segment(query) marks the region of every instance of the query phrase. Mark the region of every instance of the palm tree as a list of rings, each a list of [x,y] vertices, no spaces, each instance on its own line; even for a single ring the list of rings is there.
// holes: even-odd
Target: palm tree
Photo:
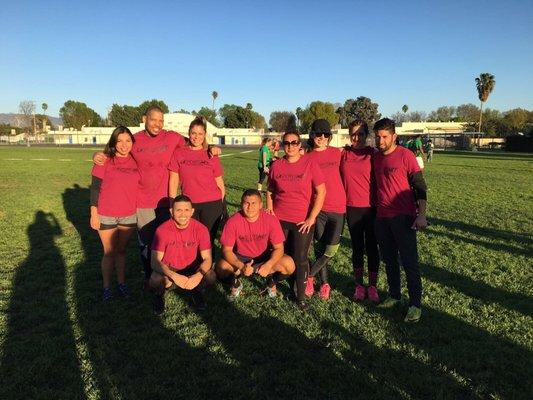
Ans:
[[[46,112],[48,108],[48,107],[47,103],[42,103],[41,107],[42,107],[44,117],[43,118],[43,131],[45,131],[46,123]]]
[[[409,108],[407,104],[404,104],[402,107],[402,111],[405,113],[403,114],[407,113],[407,112]]]
[[[213,102],[213,106],[212,108],[214,112],[215,110],[215,100],[216,100],[218,96],[218,92],[217,91],[213,91],[212,94]]]
[[[480,112],[478,132],[481,132],[482,122],[482,111],[483,103],[487,101],[490,94],[493,90],[495,85],[495,78],[493,74],[487,73],[481,73],[479,77],[475,78],[477,91],[478,91],[478,97],[481,103],[480,108]]]

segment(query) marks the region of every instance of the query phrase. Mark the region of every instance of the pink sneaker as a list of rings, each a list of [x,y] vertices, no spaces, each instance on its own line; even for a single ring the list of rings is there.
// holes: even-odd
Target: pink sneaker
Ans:
[[[309,276],[307,279],[306,287],[305,290],[305,294],[307,297],[311,297],[314,293],[314,277]]]
[[[361,285],[357,285],[354,292],[353,299],[357,301],[362,301],[365,299],[366,295],[365,287]]]
[[[376,287],[374,286],[369,286],[367,290],[369,300],[374,303],[379,303],[380,300],[378,292]]]
[[[331,289],[329,284],[327,283],[321,285],[319,294],[320,298],[324,300],[328,300],[330,296],[330,291]]]

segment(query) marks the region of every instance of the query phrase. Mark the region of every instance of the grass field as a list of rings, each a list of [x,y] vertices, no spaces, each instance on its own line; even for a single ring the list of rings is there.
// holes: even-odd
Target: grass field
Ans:
[[[89,226],[90,149],[0,148],[0,352],[0,399],[119,398],[321,399],[392,398],[462,399],[466,398],[533,399],[533,155],[437,154],[425,173],[430,188],[428,213],[432,226],[418,238],[423,282],[423,319],[417,325],[404,325],[398,313],[350,301],[353,288],[347,235],[331,269],[332,298],[328,303],[312,298],[310,313],[301,313],[294,305],[278,298],[273,301],[258,296],[259,281],[246,282],[245,295],[235,303],[228,302],[221,284],[207,294],[208,310],[200,315],[190,311],[185,297],[175,292],[167,296],[167,313],[161,318],[152,315],[150,297],[140,293],[141,276],[133,241],[128,258],[128,281],[136,294],[132,302],[101,303],[100,242]],[[248,154],[224,149],[224,166],[230,206],[234,210],[243,188],[253,187],[256,179],[255,151]],[[379,287],[384,296],[386,281],[382,270]]]

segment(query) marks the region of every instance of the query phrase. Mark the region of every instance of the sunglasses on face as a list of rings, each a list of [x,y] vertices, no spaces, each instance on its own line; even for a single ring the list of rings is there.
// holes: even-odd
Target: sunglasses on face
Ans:
[[[324,138],[328,138],[331,137],[332,134],[330,133],[316,133],[313,135],[317,138],[319,138],[323,136]]]
[[[301,142],[298,140],[295,140],[291,141],[283,141],[283,146],[298,146]]]

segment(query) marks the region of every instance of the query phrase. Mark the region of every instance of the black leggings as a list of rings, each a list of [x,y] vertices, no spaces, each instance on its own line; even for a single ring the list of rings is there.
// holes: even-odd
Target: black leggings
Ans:
[[[364,265],[364,256],[366,251],[369,275],[369,279],[372,281],[377,278],[377,274],[379,269],[379,255],[375,231],[375,224],[376,212],[374,208],[347,207],[347,219],[352,245],[352,262],[357,284],[362,284],[362,272]],[[371,286],[375,286],[375,282],[371,282]]]
[[[305,297],[305,287],[309,268],[308,257],[309,250],[314,234],[314,225],[309,232],[304,234],[299,232],[296,223],[284,221],[280,221],[286,239],[285,244],[285,253],[292,257],[296,266],[296,293],[298,301],[303,301]],[[294,275],[290,280],[291,284],[294,289]]]
[[[194,203],[192,204],[194,211],[193,218],[197,220],[203,224],[207,227],[210,233],[211,243],[213,244],[216,237],[217,233],[222,217],[224,209],[222,200],[210,201],[212,202]]]
[[[342,234],[344,223],[344,214],[332,212],[322,211],[318,214],[316,221],[314,238],[315,242],[314,248],[315,250],[315,260],[310,270],[310,276],[314,277],[318,272],[322,283],[328,283],[327,270],[327,265],[329,261],[334,255],[336,253],[336,249],[329,252],[327,246],[338,245]]]

